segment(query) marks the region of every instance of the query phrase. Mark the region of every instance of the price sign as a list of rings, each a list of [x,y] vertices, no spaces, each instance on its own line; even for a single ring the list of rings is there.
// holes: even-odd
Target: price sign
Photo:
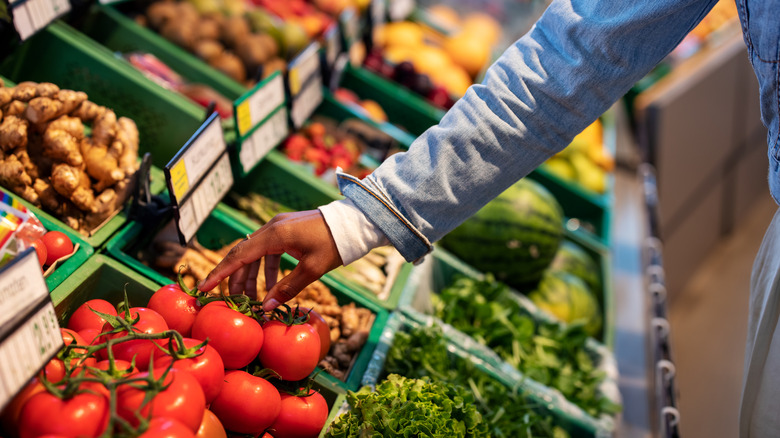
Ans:
[[[288,77],[288,85],[291,97],[291,107],[290,114],[293,124],[296,129],[300,128],[305,120],[310,116],[323,100],[322,89],[322,77],[320,67],[320,59],[318,55],[319,44],[315,42],[310,45],[294,60],[290,62]]]
[[[328,70],[332,69],[335,62],[341,50],[341,34],[339,28],[335,23],[330,25],[324,34],[325,44],[326,44],[325,51],[326,66]]]
[[[389,16],[392,21],[399,21],[404,20],[411,15],[414,10],[415,6],[415,0],[394,0],[389,3]]]
[[[238,130],[239,137],[243,137],[253,128],[265,119],[275,110],[280,106],[284,104],[284,85],[282,75],[278,72],[259,84],[247,93],[239,98],[235,103],[235,109],[234,113]]]
[[[0,305],[4,307],[0,319],[0,408],[4,406],[46,363],[64,344],[60,332],[55,311],[34,249],[30,248],[3,267],[0,271]]]
[[[242,140],[239,156],[243,171],[245,174],[249,173],[260,160],[277,145],[289,135],[289,127],[287,122],[288,114],[286,108],[282,107],[252,132],[246,139]]]
[[[185,145],[165,167],[166,180],[173,203],[177,225],[181,242],[186,245],[202,223],[233,184],[233,178],[230,168],[226,145],[217,112],[214,112]],[[227,165],[227,172],[223,171]]]
[[[14,19],[14,25],[21,39],[24,40],[46,26],[59,17],[70,11],[71,6],[68,0],[20,0],[10,4],[13,11]]]
[[[348,7],[343,10],[339,17],[339,21],[341,25],[344,38],[347,48],[350,47],[361,39],[359,21],[359,16],[353,7]]]
[[[371,24],[373,28],[379,27],[385,24],[387,17],[387,0],[371,0],[370,8],[370,12]]]

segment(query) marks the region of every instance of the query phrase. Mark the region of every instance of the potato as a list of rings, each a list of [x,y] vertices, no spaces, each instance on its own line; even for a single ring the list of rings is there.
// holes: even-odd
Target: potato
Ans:
[[[248,71],[254,73],[263,64],[270,59],[271,55],[261,35],[250,35],[239,45],[235,49],[236,53],[243,63]]]
[[[222,44],[216,40],[205,39],[197,42],[194,49],[194,53],[200,58],[208,63],[213,59],[218,56],[224,52],[224,48]]]
[[[251,32],[249,24],[245,18],[241,16],[233,16],[226,19],[223,24],[221,37],[223,42],[230,48],[234,48],[241,44],[247,37],[251,35]]]
[[[238,82],[244,82],[246,79],[246,71],[244,66],[240,59],[234,54],[228,52],[224,52],[213,59],[209,64],[215,68]]]

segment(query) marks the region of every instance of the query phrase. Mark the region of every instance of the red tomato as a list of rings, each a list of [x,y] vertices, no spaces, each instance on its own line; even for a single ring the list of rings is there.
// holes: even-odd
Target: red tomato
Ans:
[[[319,358],[320,361],[326,357],[330,348],[330,329],[327,323],[321,315],[314,310],[306,307],[300,307],[298,310],[298,316],[309,313],[309,319],[307,323],[315,328],[319,336],[321,346]]]
[[[74,249],[72,242],[66,234],[59,231],[54,230],[46,233],[41,237],[41,240],[46,247],[47,254],[46,265],[51,265],[57,260],[65,256],[72,254]]]
[[[285,393],[281,394],[281,407],[279,415],[269,430],[274,438],[316,438],[324,427],[329,413],[329,409],[323,396],[318,392],[310,389],[308,396],[296,396]]]
[[[87,352],[86,348],[75,348],[71,350],[73,357],[70,362],[71,366],[81,365],[84,366],[93,366],[96,361],[94,357],[85,357]],[[77,345],[89,345],[84,338],[74,330],[65,328],[60,328],[65,346],[75,343]]]
[[[164,341],[143,340],[139,339],[118,343],[112,346],[112,350],[115,358],[130,362],[135,358],[136,367],[141,370],[147,369],[150,361],[159,350],[154,344],[163,345]],[[151,334],[165,332],[168,328],[167,324],[161,315],[153,310],[143,307],[133,307],[129,309],[129,319],[137,319],[140,315],[140,320],[133,325],[136,332]],[[105,342],[109,339],[117,339],[126,335],[126,332],[122,331],[115,334],[101,336],[101,342]],[[112,330],[111,324],[106,323],[103,328],[103,333]],[[101,358],[106,360],[107,356],[103,353]]]
[[[115,359],[114,362],[115,377],[117,378],[122,377],[138,372],[137,368],[134,367],[131,362],[125,361],[126,360]],[[96,368],[104,371],[108,371],[110,367],[110,360],[102,360],[94,364],[94,368]]]
[[[155,359],[155,368],[167,368],[173,361],[173,368],[189,372],[196,378],[203,389],[207,404],[211,403],[220,391],[223,383],[224,375],[224,365],[222,359],[214,348],[209,345],[205,345],[196,351],[197,356],[192,358],[185,358],[174,361],[173,357],[169,355],[165,355]],[[203,342],[201,341],[189,338],[183,338],[185,348],[192,348]],[[169,346],[170,350],[175,347]]]
[[[194,438],[195,436],[191,430],[180,421],[172,418],[158,417],[154,417],[149,423],[147,430],[138,437],[143,438]]]
[[[200,426],[196,435],[197,438],[227,438],[226,432],[222,424],[215,414],[210,409],[206,409]]]
[[[121,385],[117,391],[117,414],[135,427],[139,423],[135,413],[148,418],[163,417],[171,418],[181,421],[193,434],[197,431],[201,423],[206,402],[203,392],[198,382],[190,373],[174,369],[170,369],[163,382],[167,387],[156,395],[146,404],[142,406],[146,392],[142,389],[127,385]],[[153,370],[152,376],[161,377],[164,369],[157,368]],[[134,376],[140,378],[148,376],[150,372],[140,372]]]
[[[264,342],[258,357],[263,366],[272,370],[279,374],[282,380],[295,381],[303,379],[313,372],[319,362],[319,358],[321,345],[319,337],[315,328],[308,324],[303,324],[288,326],[284,323],[279,321],[270,321],[263,326]]]
[[[46,391],[44,385],[36,378],[30,382],[10,400],[0,414],[0,419],[1,429],[8,432],[13,436],[10,432],[15,430],[18,426],[19,417],[24,406],[31,397],[40,392]]]
[[[64,379],[66,372],[64,363],[61,359],[53,358],[45,365],[39,376],[40,379],[46,379],[47,381],[55,384],[60,382]]]
[[[104,396],[87,392],[79,393],[68,399],[61,399],[44,390],[36,394],[29,399],[22,409],[19,420],[19,430],[21,438],[33,438],[48,434],[58,434],[68,436],[96,437],[101,435],[107,426],[109,412],[108,401]]]
[[[216,301],[208,304],[202,308],[195,320],[192,331],[192,338],[203,340],[208,339],[210,344],[220,355],[226,369],[237,369],[246,366],[256,357],[262,346],[264,337],[263,330],[259,323],[254,319],[230,308],[224,301]]]
[[[259,435],[275,421],[280,409],[280,395],[277,389],[265,379],[261,378],[240,370],[234,370],[226,372],[222,390],[210,406],[211,410],[230,431],[245,434]]]
[[[40,266],[42,267],[46,264],[47,258],[47,250],[45,244],[39,239],[31,243],[31,245],[36,251]]]
[[[179,285],[175,284],[169,284],[158,289],[152,296],[148,303],[147,307],[156,311],[161,314],[167,323],[170,329],[176,330],[184,337],[191,337],[192,326],[201,307],[196,297],[189,295],[183,291]]]
[[[116,316],[117,314],[116,308],[109,302],[101,299],[93,299],[85,302],[75,310],[69,319],[67,327],[77,332],[89,329],[101,330],[106,322],[102,317],[94,313],[92,310],[111,315]]]

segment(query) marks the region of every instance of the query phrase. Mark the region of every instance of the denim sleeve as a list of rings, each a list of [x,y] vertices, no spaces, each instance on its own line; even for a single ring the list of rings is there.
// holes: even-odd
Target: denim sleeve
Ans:
[[[573,137],[604,112],[636,82],[666,56],[715,4],[717,0],[661,0],[621,1],[562,0],[553,2],[530,31],[505,51],[488,70],[482,84],[475,85],[448,111],[439,124],[429,129],[418,138],[407,152],[394,155],[363,180],[339,173],[340,189],[387,237],[408,261],[418,260],[432,249],[430,245],[472,215],[490,200],[571,142]]]

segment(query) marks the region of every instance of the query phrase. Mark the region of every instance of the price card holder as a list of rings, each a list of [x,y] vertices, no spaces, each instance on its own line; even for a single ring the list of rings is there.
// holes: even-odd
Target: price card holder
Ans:
[[[165,168],[165,175],[173,206],[175,220],[182,245],[186,245],[192,238],[208,216],[233,185],[233,178],[229,157],[218,114],[214,111]]]
[[[0,305],[4,309],[0,314],[0,409],[4,406],[64,345],[55,311],[34,248],[29,248],[0,269]]]
[[[349,51],[351,47],[362,39],[360,24],[360,17],[356,10],[351,7],[346,7],[339,16],[339,23],[341,28],[341,32],[343,36],[345,51]]]
[[[10,2],[14,20],[14,25],[21,40],[25,40],[49,24],[56,19],[70,11],[71,7],[69,0],[19,0]]]
[[[277,72],[259,84],[234,102],[234,113],[238,142],[238,170],[242,176],[248,174],[266,154],[283,140],[289,132],[287,116],[284,81],[282,75]]]
[[[322,60],[323,76],[328,78],[330,71],[331,71],[338,56],[342,52],[343,44],[341,31],[338,24],[333,23],[324,31],[324,42],[325,46],[324,51],[324,59]]]
[[[294,129],[299,129],[321,103],[323,99],[323,92],[322,87],[323,83],[320,65],[319,46],[318,42],[313,42],[299,55],[289,63],[288,74],[288,88],[290,96],[290,119]]]
[[[415,8],[415,0],[394,0],[389,3],[388,14],[391,21],[401,21],[407,18],[411,15]]]

